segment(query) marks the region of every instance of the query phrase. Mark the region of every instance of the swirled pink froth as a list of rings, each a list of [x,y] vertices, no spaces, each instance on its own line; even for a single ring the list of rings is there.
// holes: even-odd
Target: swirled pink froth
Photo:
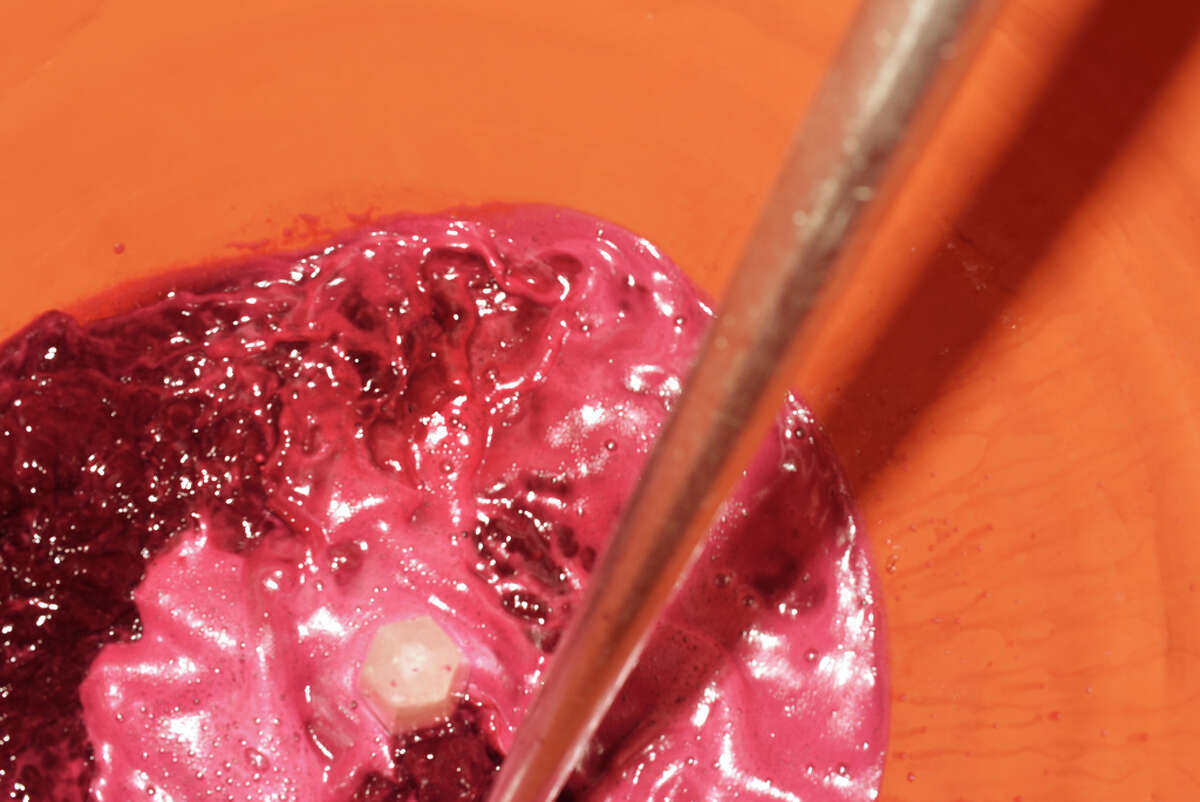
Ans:
[[[447,217],[403,217],[309,255],[271,258],[222,270],[124,316],[81,326],[59,314],[45,317],[5,346],[0,361],[4,440],[0,494],[6,549],[35,556],[5,564],[5,656],[22,655],[3,681],[31,693],[0,698],[0,713],[34,735],[5,740],[0,790],[34,799],[159,800],[481,800],[667,414],[711,314],[694,289],[650,243],[578,213],[539,207]],[[832,454],[806,410],[792,401],[714,530],[711,541],[563,797],[577,800],[868,800],[877,794],[886,734],[886,683],[880,617],[868,558]],[[382,624],[422,616],[434,619],[465,655],[466,681],[452,716],[418,732],[390,735],[362,697],[358,678],[371,637]]]

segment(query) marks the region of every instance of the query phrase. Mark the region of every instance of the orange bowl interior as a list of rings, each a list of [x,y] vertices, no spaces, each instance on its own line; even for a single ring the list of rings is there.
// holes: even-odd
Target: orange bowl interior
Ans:
[[[1180,800],[1197,796],[1200,710],[1200,422],[1200,66],[1200,3],[1111,0],[1013,0],[1003,3],[976,63],[894,205],[855,282],[832,304],[815,353],[796,380],[835,441],[860,504],[883,577],[891,639],[895,704],[883,800]],[[718,296],[808,99],[849,21],[853,5],[807,0],[614,1],[607,4],[447,0],[434,4],[284,0],[165,3],[146,0],[14,0],[0,32],[0,212],[4,232],[0,329],[5,335],[51,306],[100,314],[106,289],[181,266],[314,241],[372,215],[499,201],[560,203],[612,219],[654,240],[702,285]]]

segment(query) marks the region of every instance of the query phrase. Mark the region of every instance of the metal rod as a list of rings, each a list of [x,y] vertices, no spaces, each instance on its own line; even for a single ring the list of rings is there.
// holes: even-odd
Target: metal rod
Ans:
[[[903,139],[906,151],[913,147],[913,124],[919,117],[925,128],[948,92],[945,64],[976,4],[975,0],[866,0],[810,111],[728,289],[722,309],[701,348],[696,364],[619,526],[590,581],[586,596],[549,668],[544,685],[521,724],[489,798],[491,802],[549,802],[561,788],[634,663],[672,595],[694,559],[716,513],[776,419],[802,348],[804,321],[831,269],[843,260],[848,248],[866,238],[870,227],[861,224]]]

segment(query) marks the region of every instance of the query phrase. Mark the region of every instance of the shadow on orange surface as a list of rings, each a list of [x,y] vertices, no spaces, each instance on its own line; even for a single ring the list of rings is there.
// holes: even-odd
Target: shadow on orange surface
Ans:
[[[1200,35],[1200,2],[1184,0],[1144,4],[1118,0],[1100,0],[1076,33],[1006,149],[1000,153],[968,199],[950,216],[952,246],[928,254],[913,286],[884,322],[823,416],[823,424],[838,447],[853,486],[861,490],[883,469],[929,405],[938,397],[977,344],[983,340],[1053,246],[1059,234],[1127,144]],[[962,266],[963,251],[986,268],[988,282],[1001,291],[981,292]]]

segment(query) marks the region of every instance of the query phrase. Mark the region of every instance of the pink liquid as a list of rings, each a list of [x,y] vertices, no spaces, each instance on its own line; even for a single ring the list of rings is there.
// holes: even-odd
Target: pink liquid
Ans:
[[[0,350],[0,573],[5,663],[0,671],[0,791],[14,799],[416,800],[423,802],[482,799],[591,568],[646,458],[710,316],[691,286],[650,244],[601,221],[560,209],[526,208],[466,219],[406,217],[307,257],[260,259],[121,317],[82,326],[59,314],[45,316]],[[716,528],[706,552],[603,726],[565,800],[869,800],[877,793],[886,736],[886,670],[871,569],[832,455],[806,411],[792,403]],[[356,680],[367,643],[379,624],[416,615],[431,615],[457,642],[471,665],[466,694],[449,722],[390,738],[359,697]]]

